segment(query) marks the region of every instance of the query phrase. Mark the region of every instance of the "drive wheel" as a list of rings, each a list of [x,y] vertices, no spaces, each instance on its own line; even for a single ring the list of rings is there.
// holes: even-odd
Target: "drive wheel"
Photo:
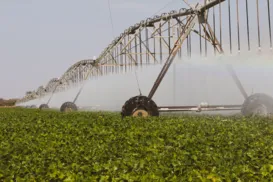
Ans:
[[[61,112],[71,112],[79,110],[78,109],[76,105],[72,102],[66,102],[64,103],[63,103],[60,109]]]
[[[40,110],[47,109],[49,109],[49,106],[46,104],[41,104],[39,107]]]
[[[159,113],[158,108],[155,102],[151,99],[145,96],[136,96],[131,98],[127,101],[126,101],[122,108],[122,112],[121,113],[122,117],[130,116],[137,117],[142,117],[155,116],[159,116]]]
[[[254,94],[248,97],[243,104],[241,111],[243,115],[248,116],[268,116],[273,114],[273,98],[265,94],[259,93],[255,94]]]

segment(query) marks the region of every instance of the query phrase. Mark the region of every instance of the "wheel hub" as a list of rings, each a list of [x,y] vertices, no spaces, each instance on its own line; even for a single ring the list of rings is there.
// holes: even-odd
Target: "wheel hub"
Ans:
[[[137,109],[137,110],[133,112],[133,117],[148,117],[149,115],[149,114],[146,110],[142,109]]]
[[[65,107],[65,112],[72,112],[72,108],[68,107],[66,109]]]

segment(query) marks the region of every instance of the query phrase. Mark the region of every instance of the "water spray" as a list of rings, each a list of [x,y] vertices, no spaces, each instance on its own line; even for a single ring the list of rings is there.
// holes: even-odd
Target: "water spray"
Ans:
[[[142,21],[128,28],[109,45],[98,57],[95,61],[96,67],[102,73],[93,76],[100,76],[115,72],[120,73],[131,70],[133,66],[139,66],[163,63],[163,67],[159,73],[148,95],[143,97],[140,89],[137,76],[136,77],[139,89],[140,95],[131,98],[125,102],[122,108],[122,116],[158,116],[160,112],[183,111],[208,111],[235,110],[239,110],[244,114],[249,114],[256,113],[260,105],[266,106],[268,111],[273,110],[271,106],[273,99],[265,94],[257,94],[247,95],[244,87],[234,69],[231,65],[226,66],[229,74],[245,99],[244,104],[228,105],[210,105],[202,104],[199,106],[159,106],[153,101],[153,97],[167,73],[177,54],[182,58],[186,54],[188,58],[192,58],[194,48],[197,48],[201,56],[209,57],[209,54],[218,55],[224,55],[224,53],[232,54],[236,46],[240,55],[244,47],[243,46],[241,35],[243,31],[247,38],[247,49],[249,52],[255,43],[250,41],[250,31],[253,27],[250,27],[250,17],[249,8],[252,3],[256,4],[256,9],[257,19],[253,22],[257,23],[257,27],[253,28],[257,31],[257,43],[258,51],[261,52],[262,43],[261,35],[264,35],[260,22],[262,18],[258,1],[243,1],[244,13],[240,13],[239,0],[236,0],[235,8],[232,8],[231,0],[215,0],[209,1],[205,0],[204,5],[196,4],[188,9],[182,8],[178,11],[174,10],[168,13],[164,13],[160,16],[155,16]],[[269,36],[270,49],[272,52],[271,14],[270,5],[270,0],[265,0],[267,4],[266,20],[268,18]],[[83,84],[70,104],[75,109],[75,105],[83,89],[85,84]],[[237,46],[232,41],[233,33],[232,29],[237,29]],[[223,9],[227,10],[227,28],[222,26],[224,22],[222,16],[225,13]],[[242,29],[240,18],[238,17],[245,16],[246,22],[246,28]],[[194,35],[197,35],[199,39],[199,47],[193,44]],[[231,14],[232,9],[236,10],[237,21],[233,21]],[[78,77],[82,73],[78,70],[75,74],[75,79],[81,81]],[[65,73],[72,74],[73,70],[79,68],[73,67]],[[215,10],[219,7],[219,16],[215,16]],[[219,26],[218,31],[216,29],[217,17],[219,21]],[[208,19],[212,14],[212,24]],[[88,73],[84,81],[91,75]],[[171,30],[176,30],[177,33],[171,32]],[[147,61],[144,63],[145,55]],[[29,98],[22,101],[29,101]],[[212,13],[208,12],[212,9]],[[251,102],[254,98],[255,102]],[[223,3],[226,2],[226,7]],[[194,28],[198,25],[197,29]],[[219,35],[215,34],[219,32]]]

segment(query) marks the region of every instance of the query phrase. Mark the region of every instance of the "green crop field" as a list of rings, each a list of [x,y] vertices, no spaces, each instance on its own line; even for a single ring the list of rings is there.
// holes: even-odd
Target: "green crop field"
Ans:
[[[90,112],[62,113],[51,111],[40,111],[35,109],[8,108],[0,110],[0,181],[126,181],[273,181],[273,119],[265,118],[257,118],[206,116],[193,116],[187,115],[179,117],[172,117],[164,116],[157,118],[127,118],[122,120],[119,114],[111,113],[94,113]]]

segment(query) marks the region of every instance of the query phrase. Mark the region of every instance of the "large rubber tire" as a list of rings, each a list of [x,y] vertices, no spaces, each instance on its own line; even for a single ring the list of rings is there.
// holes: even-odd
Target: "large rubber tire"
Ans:
[[[37,108],[36,105],[31,105],[30,108]]]
[[[40,110],[47,109],[49,109],[49,106],[46,104],[41,104],[39,107]]]
[[[151,99],[145,96],[135,96],[126,101],[122,108],[122,112],[121,113],[122,117],[130,116],[139,117],[155,116],[159,116],[159,113],[158,108],[155,102]]]
[[[262,93],[257,93],[248,97],[245,101],[242,106],[241,113],[245,116],[269,116],[273,114],[273,99],[272,97]]]
[[[77,111],[78,109],[76,105],[72,102],[65,102],[65,104],[64,102],[60,108],[60,111],[63,112],[68,112]]]

